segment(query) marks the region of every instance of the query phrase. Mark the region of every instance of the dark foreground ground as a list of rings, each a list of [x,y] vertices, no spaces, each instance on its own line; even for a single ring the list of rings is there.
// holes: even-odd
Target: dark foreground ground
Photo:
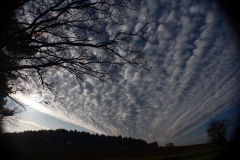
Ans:
[[[62,148],[54,147],[47,147],[43,148],[35,147],[13,148],[12,153],[14,159],[25,160],[49,160],[47,159],[56,160],[133,160],[131,159],[138,160],[153,160],[157,159],[162,160],[160,159],[167,160],[176,160],[180,159],[189,160],[200,160],[223,159],[223,155],[225,155],[225,149],[224,149],[207,144],[201,145],[186,146],[166,148],[168,147],[148,148],[80,148],[60,147]]]

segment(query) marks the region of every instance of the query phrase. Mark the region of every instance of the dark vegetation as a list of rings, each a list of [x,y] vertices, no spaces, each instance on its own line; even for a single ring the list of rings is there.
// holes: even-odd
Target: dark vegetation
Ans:
[[[158,147],[158,146],[157,142],[149,143],[149,144],[145,141],[141,139],[135,139],[131,137],[113,136],[108,136],[101,134],[102,135],[96,134],[91,134],[87,132],[81,132],[74,130],[73,132],[72,130],[68,131],[64,129],[59,129],[55,130],[48,130],[32,131],[28,131],[13,133],[4,133],[4,135],[9,141],[13,146],[18,147],[89,147],[94,148],[98,147],[105,148],[125,148],[154,147]]]
[[[209,138],[209,142],[214,143],[221,146],[225,146],[227,143],[227,137],[226,137],[228,133],[229,128],[234,124],[230,119],[226,118],[218,119],[214,118],[207,124],[208,128],[207,128],[206,132]]]
[[[88,147],[52,147],[14,147],[14,154],[17,158],[27,160],[43,160],[47,159],[56,160],[70,160],[68,159],[82,160],[134,160],[132,159],[141,160],[169,159],[168,160],[190,159],[194,157],[205,157],[214,154],[219,158],[223,152],[224,155],[223,150],[211,144],[203,144],[201,145],[182,146],[176,147],[158,147],[154,148],[148,147],[143,147],[135,148],[137,147],[127,148],[100,148],[92,147],[94,148]]]
[[[110,136],[95,134],[91,134],[87,132],[81,132],[74,130],[68,131],[64,129],[58,129],[56,130],[25,131],[24,132],[4,133],[3,135],[5,140],[7,140],[12,149],[13,158],[29,160],[34,159],[68,159],[91,160],[128,160],[134,159],[145,160],[166,159],[170,160],[185,159],[192,159],[200,157],[211,159],[218,159],[224,153],[223,147],[220,147],[214,143],[184,146],[159,147],[157,142],[148,143],[141,139],[135,139],[131,137],[114,136]]]

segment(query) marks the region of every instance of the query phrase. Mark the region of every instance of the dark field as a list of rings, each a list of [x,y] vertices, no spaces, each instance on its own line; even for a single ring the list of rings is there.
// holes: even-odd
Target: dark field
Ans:
[[[146,160],[164,159],[173,160],[182,159],[187,160],[193,159],[198,160],[203,159],[201,160],[208,159],[219,159],[224,151],[219,148],[212,146],[208,144],[201,145],[197,145],[176,147],[172,147],[166,148],[168,147],[148,148],[84,148],[52,147],[36,147],[14,148],[15,152],[14,154],[18,159],[23,160],[43,160],[47,159],[56,160],[88,160],[129,160],[133,159]]]

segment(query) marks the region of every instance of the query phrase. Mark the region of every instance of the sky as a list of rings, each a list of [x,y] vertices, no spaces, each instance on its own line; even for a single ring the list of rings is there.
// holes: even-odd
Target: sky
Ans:
[[[20,94],[12,95],[18,100],[27,104],[27,111],[20,114],[18,122],[19,127],[6,126],[7,130],[12,131],[44,129],[54,129],[61,128],[84,131],[109,135],[119,135],[143,139],[149,142],[157,141],[159,145],[164,145],[170,141],[178,145],[185,145],[206,142],[206,135],[204,132],[207,122],[214,117],[228,117],[237,120],[239,112],[239,78],[240,74],[239,65],[240,60],[237,42],[236,35],[226,17],[216,2],[207,0],[205,1],[187,0],[183,1],[169,0],[149,1],[144,1],[151,14],[156,14],[160,17],[158,17],[154,32],[154,38],[159,41],[159,45],[151,45],[143,42],[141,47],[146,55],[154,58],[150,64],[153,68],[153,72],[149,72],[145,70],[141,69],[137,71],[129,66],[124,66],[122,70],[118,73],[119,82],[113,84],[108,82],[104,83],[89,77],[87,85],[82,93],[76,81],[65,73],[53,73],[52,78],[64,82],[56,88],[64,99],[65,105],[59,105],[53,102],[45,107],[37,103],[40,99],[43,100],[48,96],[42,96],[37,95],[38,98],[29,97]],[[144,19],[144,14],[147,10],[141,10],[137,12],[129,12],[129,21],[123,28],[138,27]]]

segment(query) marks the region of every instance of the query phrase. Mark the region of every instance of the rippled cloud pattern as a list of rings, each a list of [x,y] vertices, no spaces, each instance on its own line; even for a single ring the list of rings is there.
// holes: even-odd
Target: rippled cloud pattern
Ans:
[[[69,75],[60,73],[53,75],[53,79],[60,79],[66,82],[57,88],[64,98],[66,106],[50,106],[49,108],[55,110],[64,114],[76,122],[87,128],[91,128],[96,132],[113,135],[120,135],[144,139],[148,141],[157,141],[160,143],[164,143],[172,141],[183,136],[204,124],[211,118],[218,114],[223,112],[232,107],[239,102],[239,78],[240,74],[239,61],[239,48],[237,48],[236,35],[232,30],[227,18],[216,3],[212,1],[174,1],[164,0],[158,1],[151,0],[145,1],[147,7],[151,13],[159,15],[155,29],[154,38],[158,39],[160,43],[156,46],[143,43],[144,53],[150,57],[154,56],[153,60],[150,64],[153,68],[152,74],[142,69],[137,72],[129,66],[125,66],[118,75],[119,82],[114,84],[110,83],[103,83],[90,78],[86,88],[82,94],[77,84]],[[130,13],[131,21],[125,27],[137,26],[141,23],[145,10],[138,13]]]

